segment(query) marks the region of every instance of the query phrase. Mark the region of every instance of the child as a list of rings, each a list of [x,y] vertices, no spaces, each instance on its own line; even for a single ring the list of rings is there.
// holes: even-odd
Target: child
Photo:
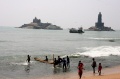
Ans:
[[[98,70],[99,75],[101,75],[102,66],[101,63],[99,63]]]

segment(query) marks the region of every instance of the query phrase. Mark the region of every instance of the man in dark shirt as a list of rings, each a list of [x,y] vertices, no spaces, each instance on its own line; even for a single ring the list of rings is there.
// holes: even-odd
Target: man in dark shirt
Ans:
[[[62,61],[63,63],[63,70],[66,70],[66,61],[64,57]]]
[[[68,56],[67,57],[67,66],[69,69],[70,65],[70,60]]]
[[[27,60],[25,60],[29,62],[27,63],[30,63],[30,57],[32,56],[27,55]]]
[[[57,61],[60,67],[62,61],[62,57],[61,59],[59,55],[58,58],[58,60]]]
[[[97,66],[96,63],[95,59],[93,57],[92,61],[93,59],[92,65],[91,65],[93,69],[93,73],[95,74],[95,67]]]

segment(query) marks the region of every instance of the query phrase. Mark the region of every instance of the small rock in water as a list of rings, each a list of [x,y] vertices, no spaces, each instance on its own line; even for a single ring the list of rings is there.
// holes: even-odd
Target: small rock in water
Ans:
[[[109,42],[115,42],[115,40],[109,40]]]

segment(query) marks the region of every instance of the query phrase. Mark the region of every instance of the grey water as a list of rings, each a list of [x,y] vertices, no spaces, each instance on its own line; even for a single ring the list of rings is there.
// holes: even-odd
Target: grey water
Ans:
[[[92,70],[91,65],[93,56],[96,59],[97,63],[101,62],[104,68],[113,66],[120,65],[120,35],[120,31],[85,31],[85,33],[81,34],[73,33],[69,33],[69,30],[53,30],[33,29],[25,29],[10,27],[2,27],[1,25],[0,30],[0,79],[19,79],[33,77],[39,77],[51,75],[61,74],[68,73],[77,72],[77,65],[80,59],[83,62],[86,70]],[[58,55],[62,57],[66,57],[68,55],[70,58],[70,69],[69,69],[65,72],[63,72],[62,68],[55,69],[54,70],[53,65],[49,64],[41,63],[34,60],[34,57],[38,57],[44,59],[46,55],[47,55],[49,59],[52,59],[53,55],[53,53],[57,59],[57,57]],[[30,55],[31,57],[31,62],[29,65],[26,61],[27,57],[27,55]]]

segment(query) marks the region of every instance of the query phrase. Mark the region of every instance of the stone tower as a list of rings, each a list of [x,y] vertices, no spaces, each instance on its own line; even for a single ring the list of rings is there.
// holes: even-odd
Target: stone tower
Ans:
[[[102,23],[102,16],[101,12],[99,12],[98,17],[98,22],[95,23],[95,27],[99,29],[100,30],[104,29],[104,23]]]
[[[33,23],[39,23],[37,24],[41,23],[41,20],[36,18],[36,17],[33,19]]]

